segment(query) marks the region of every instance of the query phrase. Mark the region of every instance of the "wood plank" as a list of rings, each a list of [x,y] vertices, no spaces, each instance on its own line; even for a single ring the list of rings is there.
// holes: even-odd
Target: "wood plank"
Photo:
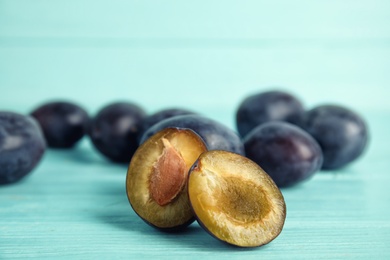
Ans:
[[[244,97],[251,93],[261,91],[274,86],[279,86],[300,96],[308,107],[325,102],[344,103],[358,109],[378,109],[389,108],[387,96],[382,94],[390,84],[388,69],[390,65],[390,48],[323,48],[319,47],[307,48],[214,49],[202,48],[177,49],[99,48],[0,48],[0,86],[4,89],[10,89],[0,105],[4,108],[30,110],[37,104],[51,98],[69,98],[85,104],[92,113],[104,104],[119,99],[128,99],[143,105],[151,112],[174,103],[178,106],[190,106],[203,113],[224,108],[230,116]],[[93,92],[93,99],[89,98]]]
[[[390,37],[390,31],[388,30],[390,5],[389,1],[383,0],[344,1],[330,0],[312,1],[308,0],[286,1],[282,0],[272,1],[258,1],[254,0],[240,1],[222,1],[218,0],[189,2],[185,1],[153,1],[153,4],[145,1],[100,1],[85,0],[55,1],[40,0],[32,2],[27,0],[1,0],[0,5],[0,36],[25,36],[38,37],[42,36],[57,37],[124,37],[147,38],[231,38],[235,39],[240,38],[250,39],[255,38],[297,38],[301,39],[314,38],[375,38]]]
[[[277,259],[310,259],[363,259],[370,257],[377,259],[385,259],[390,256],[388,245],[390,239],[389,204],[390,194],[387,184],[390,180],[388,173],[389,161],[383,161],[381,154],[389,152],[387,146],[390,137],[385,136],[384,119],[388,114],[375,114],[369,117],[369,121],[374,139],[368,152],[361,160],[342,170],[329,172],[320,172],[307,182],[292,188],[282,190],[286,200],[288,213],[284,229],[281,235],[268,245],[258,249],[243,249],[227,246],[212,238],[196,224],[191,225],[187,231],[177,234],[171,234],[157,231],[147,225],[134,214],[127,200],[124,185],[126,166],[113,165],[101,158],[86,140],[73,151],[48,151],[39,167],[25,180],[14,185],[0,187],[0,255],[2,259],[23,258],[74,258],[78,259],[93,258],[151,258],[156,257],[187,258],[212,257],[232,259],[239,257],[257,257]]]

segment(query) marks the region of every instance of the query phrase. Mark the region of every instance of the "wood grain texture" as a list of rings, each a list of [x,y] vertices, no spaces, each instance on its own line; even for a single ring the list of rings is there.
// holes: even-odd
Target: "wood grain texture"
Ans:
[[[103,1],[83,0],[55,1],[41,0],[32,2],[27,0],[2,0],[0,12],[0,29],[3,36],[27,36],[38,37],[42,36],[59,37],[125,37],[148,38],[249,38],[304,38],[378,38],[389,37],[390,33],[386,25],[390,23],[390,18],[388,14],[390,3],[385,0],[357,1],[349,0],[340,1],[334,0],[322,0],[318,1],[302,0],[287,1],[283,0],[270,1],[244,0],[239,2],[235,1],[205,0],[195,2],[181,1],[167,1],[159,0],[152,3],[145,1]]]
[[[114,165],[101,158],[86,140],[72,151],[48,151],[39,167],[27,178],[21,182],[13,185],[0,187],[0,255],[1,259],[20,258],[73,258],[79,259],[114,258],[188,258],[211,257],[232,259],[246,257],[256,257],[268,259],[368,259],[387,259],[390,255],[388,244],[390,240],[390,209],[388,204],[390,200],[388,167],[390,163],[382,154],[389,154],[388,147],[378,139],[382,138],[388,143],[383,126],[384,115],[388,118],[388,114],[370,116],[370,125],[375,139],[371,142],[369,151],[362,159],[349,167],[339,171],[318,173],[310,180],[298,186],[282,190],[287,206],[287,219],[281,235],[264,247],[253,249],[244,249],[228,246],[212,238],[195,223],[182,233],[172,234],[157,231],[143,222],[131,209],[125,193],[125,176],[127,167]]]
[[[230,116],[240,100],[250,93],[274,86],[280,86],[301,96],[309,106],[323,102],[341,102],[354,106],[358,109],[382,109],[388,106],[386,95],[381,95],[390,85],[387,69],[390,65],[390,2],[385,0],[365,1],[253,1],[200,1],[196,3],[173,1],[155,1],[151,4],[143,1],[55,1],[0,0],[0,86],[5,89],[13,89],[2,100],[0,108],[16,109],[24,112],[39,102],[51,98],[70,98],[85,104],[92,112],[108,100],[127,98],[142,102],[151,111],[165,106],[168,100],[174,100],[178,106],[193,106],[206,113],[211,109],[225,108]],[[88,100],[91,91],[99,94]],[[344,98],[352,92],[354,98]]]
[[[92,115],[106,103],[123,99],[137,102],[150,112],[169,106],[181,106],[204,114],[235,129],[234,114],[240,101],[249,94],[278,86],[297,95],[309,108],[321,103],[342,103],[363,114],[368,121],[371,135],[369,149],[362,159],[341,171],[321,172],[302,185],[282,190],[287,203],[287,219],[281,235],[268,245],[253,250],[227,246],[212,238],[195,223],[184,232],[177,234],[157,232],[137,217],[127,201],[124,184],[127,166],[113,165],[98,155],[87,139],[72,151],[48,150],[38,168],[20,183],[0,187],[0,259],[157,259],[206,258],[229,259],[390,259],[390,206],[389,174],[390,138],[388,134],[390,118],[389,90],[390,46],[390,2],[385,0],[341,1],[282,1],[164,1],[56,1],[0,0],[0,110],[10,110],[27,113],[40,103],[52,99],[69,99],[83,105]]]

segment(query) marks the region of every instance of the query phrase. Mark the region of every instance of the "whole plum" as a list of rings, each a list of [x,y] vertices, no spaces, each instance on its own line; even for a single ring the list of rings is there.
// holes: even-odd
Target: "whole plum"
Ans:
[[[182,115],[173,117],[163,120],[149,128],[143,135],[141,139],[140,143],[142,143],[154,134],[163,129],[168,127],[187,128],[192,130],[201,136],[209,150],[224,150],[237,153],[243,155],[245,154],[244,147],[242,142],[239,136],[232,130],[226,126],[212,119],[208,118],[198,115]]]
[[[38,107],[31,112],[31,116],[37,120],[42,130],[48,146],[52,148],[72,148],[86,133],[89,121],[89,117],[86,111],[78,105],[65,101],[54,101],[52,102],[46,103]]]
[[[304,112],[304,108],[300,100],[286,92],[274,90],[260,93],[249,96],[241,102],[236,113],[236,122],[238,131],[243,138],[255,127],[266,122],[273,121],[279,121],[298,122],[301,116]]]
[[[194,112],[186,109],[180,108],[168,108],[159,111],[146,117],[142,120],[140,132],[139,130],[139,142],[144,132],[150,128],[150,127],[159,122],[165,119],[170,118],[175,116],[193,114],[197,114]]]
[[[35,120],[31,117],[11,112],[1,111],[0,114],[0,184],[7,184],[17,182],[33,170],[43,156],[46,146],[44,137],[39,126]]]
[[[321,149],[317,142],[307,133],[299,127],[286,122],[269,122],[258,126],[254,129],[245,137],[244,141],[246,156],[254,161],[268,173],[279,187],[284,187],[291,186],[309,178],[320,169],[323,161],[323,157]]]
[[[102,108],[92,120],[89,131],[89,136],[94,146],[100,153],[114,162],[123,163],[129,163],[132,156],[138,147],[138,136],[140,129],[142,120],[143,120],[146,114],[144,110],[136,104],[128,102],[115,102]]]
[[[305,130],[315,138],[321,147],[324,155],[324,162],[322,168],[327,170],[336,169],[343,167],[355,160],[362,154],[366,147],[368,142],[368,130],[367,125],[361,116],[349,109],[338,105],[322,105],[308,111],[304,116],[302,125]]]

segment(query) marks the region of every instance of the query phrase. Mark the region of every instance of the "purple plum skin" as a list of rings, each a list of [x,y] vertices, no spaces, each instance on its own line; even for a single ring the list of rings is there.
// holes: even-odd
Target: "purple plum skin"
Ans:
[[[337,105],[321,105],[310,110],[303,116],[302,127],[317,140],[322,149],[324,156],[324,161],[322,169],[327,170],[333,170],[341,168],[356,160],[357,158],[361,156],[367,146],[369,135],[367,125],[362,117],[355,112],[347,108]]]
[[[1,111],[0,114],[0,184],[9,184],[17,182],[29,174],[37,165],[41,160],[46,148],[46,143],[41,130],[37,122],[31,117],[12,112]]]
[[[139,106],[130,102],[115,102],[102,108],[92,120],[89,131],[89,136],[95,148],[105,157],[116,163],[129,163],[134,153],[138,147],[138,136],[142,121],[146,115],[145,111]]]
[[[194,112],[186,109],[180,108],[166,108],[148,116],[144,118],[144,119],[141,124],[141,128],[139,132],[138,139],[140,143],[140,141],[144,132],[146,132],[150,127],[159,122],[165,119],[167,119],[176,116],[182,115],[197,114]]]
[[[207,146],[208,150],[224,150],[229,151],[243,155],[245,154],[244,146],[238,134],[226,126],[212,119],[208,118],[198,115],[182,115],[173,117],[163,120],[149,128],[143,135],[140,141],[140,145],[141,144],[154,134],[163,129],[168,127],[185,128],[190,129],[197,133],[203,140]]]
[[[46,103],[38,107],[31,112],[31,116],[37,120],[44,134],[48,147],[53,148],[58,148],[62,149],[71,148],[85,136],[89,121],[89,117],[86,111],[80,106],[70,102],[64,101],[54,101],[52,102]]]
[[[279,188],[289,187],[308,179],[321,169],[323,158],[321,149],[317,142],[307,133],[299,127],[286,122],[269,122],[261,125],[252,130],[245,138],[244,141],[246,156],[255,162],[269,174]]]
[[[299,121],[301,116],[304,112],[304,108],[300,100],[286,92],[274,90],[251,95],[244,99],[239,106],[236,113],[236,123],[239,134],[244,137],[253,129],[257,126],[270,121],[286,121],[294,123]]]

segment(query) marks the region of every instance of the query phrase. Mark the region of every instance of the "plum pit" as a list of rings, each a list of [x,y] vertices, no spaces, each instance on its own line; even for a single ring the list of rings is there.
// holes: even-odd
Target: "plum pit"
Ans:
[[[164,147],[163,151],[161,155],[157,160],[153,167],[152,173],[150,177],[150,190],[151,196],[160,206],[164,206],[173,200],[179,193],[183,189],[185,182],[187,174],[186,173],[186,166],[185,162],[183,158],[179,153],[166,138],[162,138],[162,140]]]

